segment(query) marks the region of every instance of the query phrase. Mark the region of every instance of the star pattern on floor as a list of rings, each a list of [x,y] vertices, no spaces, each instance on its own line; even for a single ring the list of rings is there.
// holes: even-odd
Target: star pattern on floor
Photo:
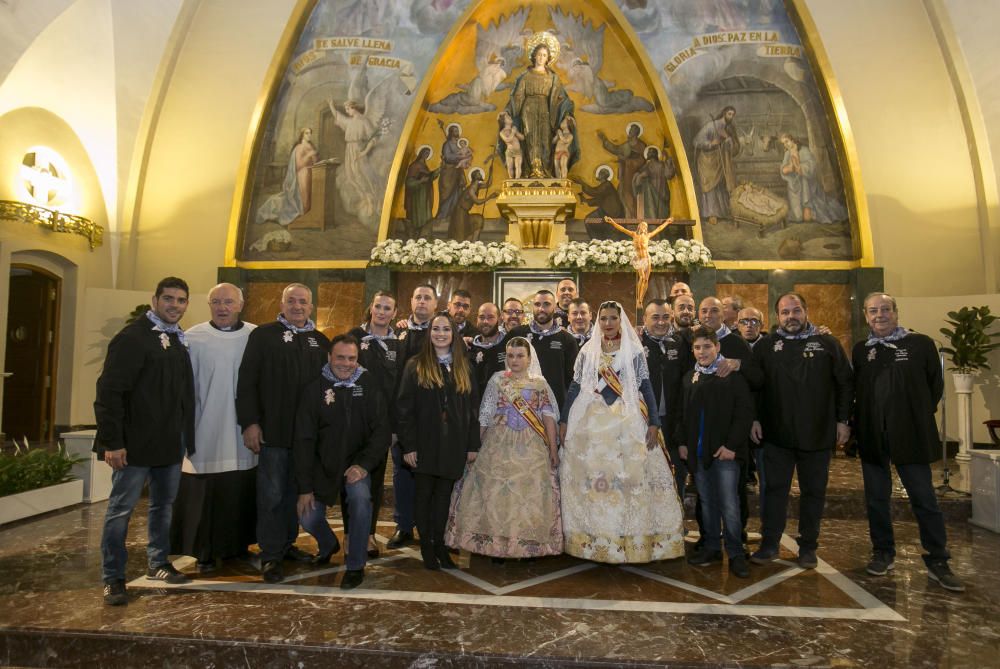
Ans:
[[[143,577],[129,583],[129,587],[258,593],[262,594],[492,606],[613,611],[638,611],[668,613],[895,621],[905,618],[820,558],[816,570],[804,570],[785,558],[768,565],[752,567],[750,579],[737,579],[722,565],[695,568],[682,559],[639,565],[604,565],[565,556],[527,561],[508,560],[504,565],[493,564],[487,557],[463,554],[458,561],[461,569],[434,571],[424,570],[419,551],[412,546],[388,552],[384,545],[393,523],[379,523],[382,556],[367,561],[365,582],[356,590],[344,591],[339,588],[340,574],[344,571],[342,551],[329,566],[291,566],[281,584],[265,584],[253,570],[225,570],[207,575],[196,575],[189,583],[172,586]],[[782,539],[783,557],[797,554],[797,542],[786,535]],[[194,560],[178,559],[174,565],[189,572]],[[331,520],[331,527],[342,537],[343,524]],[[303,534],[297,544],[308,548],[311,538]]]

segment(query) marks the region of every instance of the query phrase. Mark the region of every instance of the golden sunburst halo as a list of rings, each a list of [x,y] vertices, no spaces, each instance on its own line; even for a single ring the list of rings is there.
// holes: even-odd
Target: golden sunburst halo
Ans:
[[[558,59],[560,52],[560,44],[558,39],[551,32],[545,31],[540,31],[531,36],[526,43],[526,51],[530,62],[531,56],[537,46],[544,44],[548,49],[550,56],[548,65],[552,64]]]

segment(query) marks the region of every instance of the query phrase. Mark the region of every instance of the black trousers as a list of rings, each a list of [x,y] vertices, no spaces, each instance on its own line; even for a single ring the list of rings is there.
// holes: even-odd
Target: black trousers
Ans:
[[[933,485],[930,466],[926,464],[906,464],[895,466],[910,499],[911,507],[918,523],[921,544],[928,554],[923,557],[926,563],[946,561],[951,557],[946,546],[946,528]],[[874,550],[887,553],[891,556],[895,556],[895,544],[892,524],[891,503],[892,484],[891,477],[891,464],[887,455],[881,463],[862,462],[870,535]]]
[[[422,546],[432,544],[436,547],[444,547],[444,534],[448,517],[452,491],[455,483],[455,479],[447,478],[415,472],[415,499],[414,512],[416,524]]]
[[[799,522],[799,534],[798,541],[800,550],[816,550],[827,488],[831,450],[809,451],[791,448],[785,448],[766,442],[764,453],[766,475],[766,493],[764,497],[764,508],[761,546],[765,549],[777,549],[787,521],[787,507],[793,472],[797,472],[800,491]]]

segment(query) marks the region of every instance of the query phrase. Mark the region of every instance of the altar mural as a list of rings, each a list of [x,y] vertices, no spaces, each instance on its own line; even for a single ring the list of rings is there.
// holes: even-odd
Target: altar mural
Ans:
[[[717,260],[842,260],[856,257],[842,169],[808,59],[783,3],[738,0],[554,1],[550,3],[381,0],[318,0],[295,47],[259,134],[240,224],[237,259],[281,261],[365,260],[378,239],[414,237],[500,241],[543,247],[565,238],[580,240],[619,235],[601,221],[605,215],[625,221],[699,217],[701,234]],[[541,218],[520,214],[520,234],[512,237],[518,206],[543,191],[549,199]],[[556,221],[559,229],[543,228],[539,221]]]

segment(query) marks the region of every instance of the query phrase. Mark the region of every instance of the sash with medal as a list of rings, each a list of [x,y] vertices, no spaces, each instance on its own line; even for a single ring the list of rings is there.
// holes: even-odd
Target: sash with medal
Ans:
[[[619,397],[623,397],[623,389],[620,378],[610,365],[601,365],[598,372],[608,385]],[[662,430],[657,429],[657,443],[667,459],[668,463],[672,464],[664,440]],[[649,410],[644,398],[640,394],[638,398],[641,415],[648,425],[649,419]]]
[[[548,446],[548,440],[543,421],[534,410],[511,383],[503,389],[504,395],[509,402],[519,413],[533,430],[542,438],[543,442]]]

